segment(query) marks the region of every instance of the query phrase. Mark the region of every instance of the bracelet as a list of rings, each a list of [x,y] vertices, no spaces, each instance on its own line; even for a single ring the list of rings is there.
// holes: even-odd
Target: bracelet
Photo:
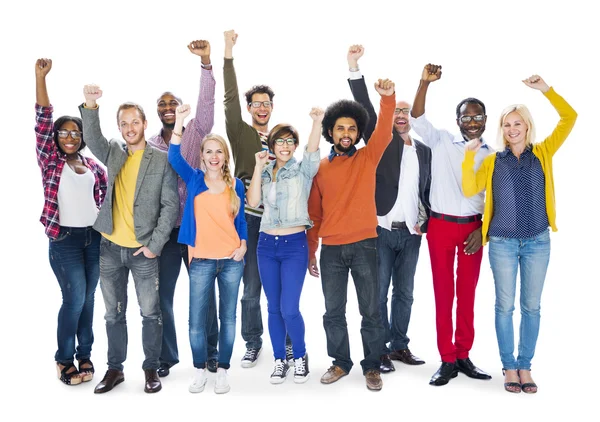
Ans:
[[[206,65],[202,63],[201,62],[201,67],[204,69],[208,70],[212,69],[212,63],[206,64]]]
[[[182,138],[182,134],[180,133],[178,133],[174,131],[173,130],[172,135],[175,135],[181,138]]]
[[[359,67],[350,67],[349,70],[351,72],[357,72],[359,71]]]

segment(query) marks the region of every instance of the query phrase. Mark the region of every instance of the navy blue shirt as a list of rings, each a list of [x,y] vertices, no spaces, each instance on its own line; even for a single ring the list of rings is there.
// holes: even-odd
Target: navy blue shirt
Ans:
[[[545,182],[545,176],[540,161],[533,153],[531,147],[525,149],[518,159],[507,146],[505,150],[496,154],[492,184],[494,211],[488,232],[490,236],[522,239],[537,236],[547,229],[549,225],[546,209]]]

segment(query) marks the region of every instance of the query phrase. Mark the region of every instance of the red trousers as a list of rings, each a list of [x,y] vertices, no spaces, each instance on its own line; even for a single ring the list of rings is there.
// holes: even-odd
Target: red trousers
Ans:
[[[436,310],[437,345],[443,362],[453,362],[457,359],[467,359],[474,340],[474,306],[475,292],[479,276],[483,252],[483,247],[476,253],[468,256],[464,252],[465,242],[469,234],[481,226],[481,220],[462,224],[432,217],[429,221],[427,236],[432,271]],[[452,310],[454,305],[455,291],[457,300],[456,307],[456,329],[454,330]],[[455,262],[457,256],[456,281],[454,276]]]

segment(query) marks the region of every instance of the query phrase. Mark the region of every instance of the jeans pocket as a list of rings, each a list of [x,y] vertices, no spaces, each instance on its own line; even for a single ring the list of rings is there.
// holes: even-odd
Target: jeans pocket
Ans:
[[[61,228],[57,238],[55,239],[50,239],[51,244],[52,243],[55,243],[60,242],[66,239],[69,235],[69,231],[65,229]]]
[[[502,243],[506,241],[507,239],[507,238],[495,236],[489,236],[489,242],[492,243]]]
[[[550,241],[550,236],[549,231],[547,228],[545,231],[534,238],[535,243],[542,244],[549,243]]]

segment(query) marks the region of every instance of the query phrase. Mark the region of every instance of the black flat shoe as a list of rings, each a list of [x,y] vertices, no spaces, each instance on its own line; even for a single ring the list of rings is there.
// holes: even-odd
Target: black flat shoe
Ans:
[[[442,386],[448,384],[449,381],[457,376],[458,372],[455,366],[455,363],[443,362],[440,367],[432,377],[429,384],[435,386]]]
[[[471,378],[485,380],[489,380],[493,377],[475,366],[468,357],[465,359],[456,359],[456,369]]]
[[[386,354],[380,357],[380,372],[383,373],[387,373],[395,371],[395,368],[390,358],[390,355]]]
[[[157,371],[159,377],[165,377],[169,375],[170,373],[170,368],[169,366],[165,364],[161,364],[158,370]]]

